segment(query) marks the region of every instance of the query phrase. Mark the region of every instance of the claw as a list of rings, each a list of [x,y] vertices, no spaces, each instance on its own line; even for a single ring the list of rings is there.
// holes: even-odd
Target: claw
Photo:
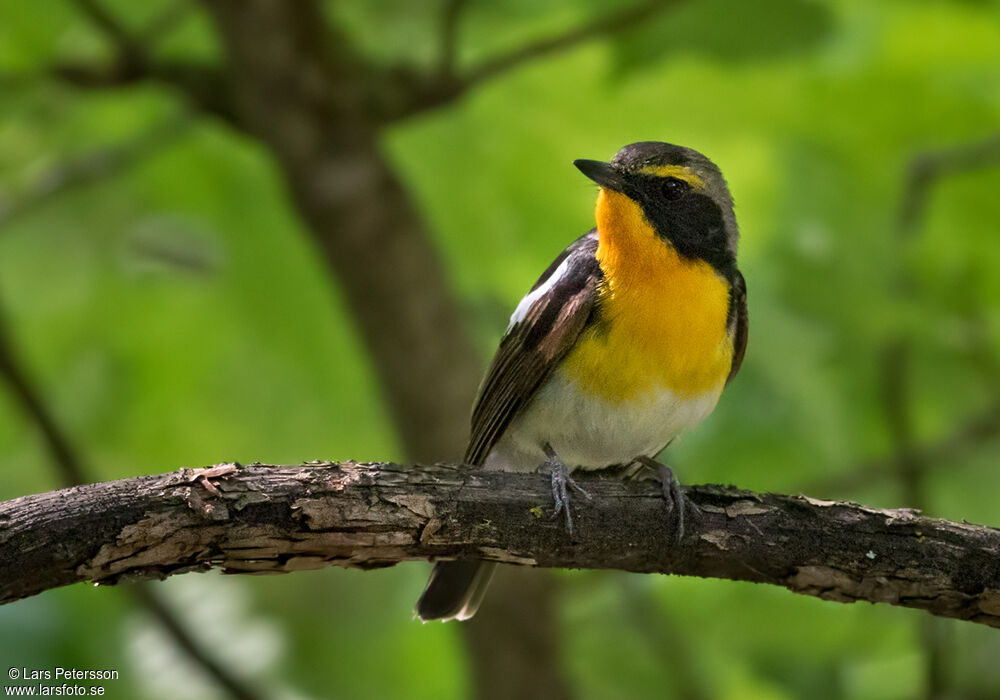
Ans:
[[[656,473],[661,483],[661,490],[668,515],[673,515],[676,508],[675,522],[676,542],[681,542],[685,533],[685,513],[687,505],[699,511],[696,505],[688,500],[681,490],[680,485],[673,472],[667,465],[658,462],[648,457],[640,456],[635,461],[647,469]]]
[[[548,468],[550,473],[552,493],[555,507],[554,509],[553,518],[558,517],[559,513],[564,513],[566,528],[572,538],[573,532],[573,523],[570,508],[569,487],[589,500],[593,497],[577,483],[570,475],[567,467],[549,445],[545,444],[543,448],[547,458],[543,466]]]

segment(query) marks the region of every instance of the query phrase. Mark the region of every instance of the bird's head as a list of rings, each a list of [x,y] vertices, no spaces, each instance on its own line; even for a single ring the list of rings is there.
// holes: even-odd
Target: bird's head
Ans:
[[[602,187],[597,208],[599,231],[603,222],[608,226],[638,218],[659,237],[673,246],[679,254],[687,258],[706,260],[719,270],[735,264],[738,233],[731,196],[721,172],[713,162],[695,150],[661,142],[638,142],[623,147],[610,162],[579,159],[573,162],[586,176]]]

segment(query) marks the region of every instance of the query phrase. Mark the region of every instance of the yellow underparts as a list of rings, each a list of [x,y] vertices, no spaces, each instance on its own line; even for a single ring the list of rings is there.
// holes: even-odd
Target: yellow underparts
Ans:
[[[730,370],[734,344],[726,330],[730,288],[728,282],[705,261],[685,259],[649,225],[637,204],[624,195],[602,188],[598,197],[596,212],[599,241],[597,256],[604,273],[599,319],[585,330],[563,366],[584,389],[615,404],[667,388],[685,399],[721,389]]]

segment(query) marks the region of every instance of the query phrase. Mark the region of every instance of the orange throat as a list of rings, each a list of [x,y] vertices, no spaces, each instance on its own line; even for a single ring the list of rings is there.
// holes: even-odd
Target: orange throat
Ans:
[[[640,207],[625,195],[602,188],[597,200],[596,215],[599,243],[596,256],[605,275],[597,321],[586,330],[566,360],[565,368],[584,390],[615,403],[652,397],[666,389],[685,399],[721,392],[732,363],[733,339],[727,331],[730,285],[708,262],[683,258],[668,241],[660,237],[645,218]]]

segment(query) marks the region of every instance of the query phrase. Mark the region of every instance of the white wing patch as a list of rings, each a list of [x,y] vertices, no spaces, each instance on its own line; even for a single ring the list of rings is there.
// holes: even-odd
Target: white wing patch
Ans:
[[[540,298],[549,292],[556,283],[566,274],[570,260],[573,255],[569,255],[543,283],[523,297],[515,309],[510,319],[506,332],[510,331],[512,327],[524,319],[532,305]]]

